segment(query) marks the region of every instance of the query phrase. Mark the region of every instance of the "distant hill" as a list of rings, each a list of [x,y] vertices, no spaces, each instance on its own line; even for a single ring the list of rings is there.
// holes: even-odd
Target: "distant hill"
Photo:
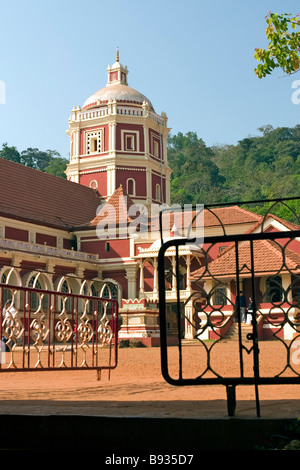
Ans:
[[[171,203],[214,204],[233,202],[260,201],[278,198],[296,197],[300,196],[300,125],[290,128],[283,127],[274,129],[270,124],[258,129],[260,135],[245,138],[236,145],[228,145],[209,147],[194,133],[170,135],[168,142],[168,160],[173,171],[171,182]],[[300,216],[300,201],[293,201],[289,205],[294,211],[289,210],[283,205],[272,208],[272,212],[285,219],[300,223],[293,211]],[[245,207],[263,214],[270,205],[264,203]]]

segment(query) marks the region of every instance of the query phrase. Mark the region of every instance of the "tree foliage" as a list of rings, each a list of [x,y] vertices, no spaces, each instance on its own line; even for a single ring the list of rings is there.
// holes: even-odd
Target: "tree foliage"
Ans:
[[[173,176],[171,182],[171,190],[172,200],[182,204],[190,203],[194,204],[200,201],[217,200],[218,196],[218,192],[222,185],[224,179],[219,175],[219,170],[213,159],[213,152],[211,148],[206,147],[204,141],[193,132],[189,132],[184,136],[180,131],[177,135],[169,136],[168,143],[168,158],[169,164],[173,171]]]
[[[268,49],[256,48],[254,56],[256,60],[260,62],[254,70],[258,78],[262,78],[272,73],[275,68],[280,68],[285,74],[291,74],[299,71],[300,63],[300,32],[296,29],[300,26],[299,13],[296,17],[286,13],[282,14],[274,13],[269,12],[269,13],[265,18],[267,23],[266,34],[268,42]]]
[[[216,146],[211,148],[207,147],[194,133],[187,133],[184,137],[182,133],[169,137],[168,152],[169,163],[173,171],[171,178],[171,202],[183,204],[193,203],[206,204],[242,202],[248,208],[264,214],[271,204],[263,201],[280,198],[297,197],[300,193],[300,125],[290,128],[284,127],[275,129],[269,124],[258,129],[260,135],[244,138],[235,145]],[[293,213],[288,211],[286,207],[277,205],[274,209],[274,213],[289,220],[297,221]],[[300,206],[299,201],[294,201],[293,209],[300,215]],[[262,201],[254,206],[245,204],[248,201]]]
[[[66,177],[65,173],[67,162],[66,158],[62,158],[58,152],[53,150],[40,151],[39,149],[35,148],[28,148],[20,152],[19,152],[17,148],[13,146],[9,147],[5,142],[0,151],[0,158],[3,158],[44,172],[55,175],[55,176]]]

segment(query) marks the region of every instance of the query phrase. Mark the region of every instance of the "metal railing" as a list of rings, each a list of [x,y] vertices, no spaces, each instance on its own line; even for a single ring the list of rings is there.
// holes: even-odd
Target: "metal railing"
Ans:
[[[167,304],[165,273],[169,249],[175,250],[176,263],[173,274],[179,280],[182,266],[179,253],[182,246],[188,246],[197,240],[184,237],[178,238],[174,237],[162,243],[158,258],[160,331],[161,337],[161,366],[163,378],[172,385],[225,385],[227,393],[227,406],[229,415],[234,416],[236,407],[236,386],[241,385],[253,385],[255,390],[256,414],[260,416],[259,386],[270,384],[300,384],[300,227],[294,226],[282,231],[264,231],[267,215],[262,216],[258,229],[245,233],[227,234],[219,212],[218,218],[222,235],[206,236],[199,245],[201,256],[201,264],[191,272],[189,296],[181,299],[178,281],[176,301],[177,323],[177,367],[169,359],[169,342],[167,324]],[[251,311],[247,304],[249,324],[245,325],[242,290],[247,298],[252,297]],[[188,337],[193,340],[192,354],[190,347],[189,354],[183,340],[187,328],[193,333]],[[227,246],[216,258],[210,256],[214,249],[221,246]],[[237,340],[230,339],[229,332],[234,326],[237,331]],[[233,358],[225,356],[234,349]],[[225,368],[226,357],[230,367]],[[213,212],[215,208],[209,207],[209,213]],[[271,352],[276,348],[277,357]]]
[[[16,286],[5,284],[0,284],[0,335],[1,341],[0,372],[43,370],[53,370],[96,369],[99,378],[102,370],[106,368],[109,372],[117,366],[118,336],[118,304],[116,300],[83,295]]]

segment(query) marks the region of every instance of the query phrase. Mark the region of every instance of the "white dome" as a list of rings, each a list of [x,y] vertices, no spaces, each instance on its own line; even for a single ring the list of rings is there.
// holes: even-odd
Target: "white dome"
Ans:
[[[89,107],[93,107],[98,105],[97,102],[100,101],[104,101],[116,99],[118,101],[132,102],[140,104],[143,104],[144,101],[148,103],[151,109],[154,110],[152,104],[148,98],[136,90],[132,88],[127,85],[118,83],[118,84],[107,85],[106,87],[101,89],[92,95],[87,99],[83,105],[82,109]]]

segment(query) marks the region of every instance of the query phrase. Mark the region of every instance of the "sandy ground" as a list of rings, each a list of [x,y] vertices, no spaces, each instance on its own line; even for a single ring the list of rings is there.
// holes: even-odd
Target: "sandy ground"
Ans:
[[[162,377],[160,359],[160,347],[151,348],[120,348],[117,368],[112,371],[109,378],[108,371],[103,371],[99,381],[95,370],[67,371],[0,372],[0,414],[52,414],[57,415],[70,414],[74,415],[113,416],[217,418],[228,417],[226,393],[225,385],[196,385],[180,387],[168,384]],[[300,383],[290,385],[261,385],[259,389],[261,416],[267,418],[296,418],[300,416]],[[265,342],[260,345],[261,376],[271,376],[282,371],[285,365],[285,348],[274,342]],[[227,342],[212,355],[211,364],[215,371],[227,377],[233,376],[239,372],[237,342]],[[183,363],[184,377],[192,378],[206,370],[205,353],[198,345],[183,345]],[[235,415],[242,418],[256,417],[255,392],[253,386],[237,386],[236,393],[237,403]],[[170,374],[176,378],[178,359],[177,348],[171,347],[168,352]],[[245,375],[253,376],[252,355],[245,352]]]

